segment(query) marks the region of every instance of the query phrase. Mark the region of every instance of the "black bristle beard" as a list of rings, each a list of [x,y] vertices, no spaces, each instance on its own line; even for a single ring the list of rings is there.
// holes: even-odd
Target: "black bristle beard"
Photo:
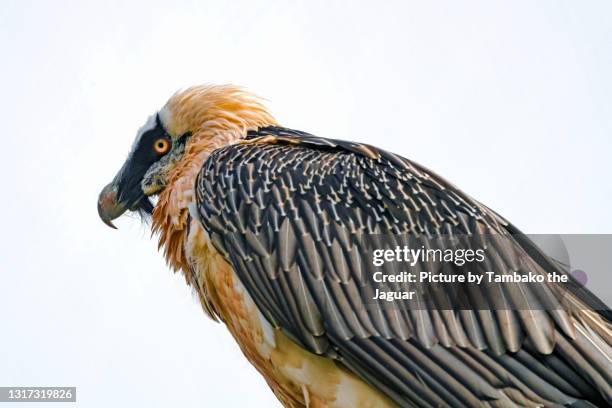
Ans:
[[[131,210],[138,214],[142,221],[147,223],[150,221],[154,207],[153,203],[148,197],[143,195],[136,203]]]

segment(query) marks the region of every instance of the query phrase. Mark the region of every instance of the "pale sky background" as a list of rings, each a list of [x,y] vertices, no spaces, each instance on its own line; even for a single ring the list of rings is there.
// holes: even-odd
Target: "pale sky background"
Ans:
[[[133,218],[118,220],[118,232],[100,223],[96,210],[97,195],[123,163],[139,126],[179,88],[205,82],[242,84],[267,99],[280,123],[323,136],[368,142],[416,160],[439,173],[529,233],[612,233],[612,3],[608,1],[403,1],[399,2],[235,1],[71,1],[0,1],[0,76],[3,154],[0,163],[2,182],[0,253],[0,386],[78,386],[78,407],[270,407],[279,405],[259,375],[251,368],[223,327],[207,319],[182,278],[169,272],[148,229]]]

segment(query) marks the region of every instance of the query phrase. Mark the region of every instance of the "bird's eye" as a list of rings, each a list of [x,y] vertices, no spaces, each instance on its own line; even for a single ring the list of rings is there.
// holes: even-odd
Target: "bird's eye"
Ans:
[[[169,141],[167,139],[161,138],[155,141],[153,146],[156,153],[160,155],[166,154],[170,149],[171,145]]]

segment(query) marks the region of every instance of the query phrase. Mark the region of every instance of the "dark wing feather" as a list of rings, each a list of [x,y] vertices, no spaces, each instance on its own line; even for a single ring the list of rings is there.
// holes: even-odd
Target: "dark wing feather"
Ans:
[[[291,338],[313,352],[333,358],[403,406],[475,406],[483,402],[489,406],[571,405],[585,399],[601,405],[611,398],[610,326],[599,313],[608,314],[607,308],[593,296],[573,297],[569,310],[545,311],[541,294],[528,287],[513,292],[492,284],[466,294],[471,300],[486,299],[503,304],[526,302],[532,307],[516,310],[506,306],[493,310],[479,308],[456,310],[422,306],[403,309],[376,304],[363,308],[360,291],[371,266],[362,255],[376,245],[377,234],[393,238],[397,234],[432,237],[442,234],[513,233],[519,232],[499,216],[416,163],[370,146],[321,138],[288,129],[271,127],[250,133],[246,141],[214,151],[199,174],[196,188],[198,213],[215,246],[228,259],[264,316]],[[495,249],[491,267],[501,270],[550,269],[549,259],[528,240],[496,240],[486,243]],[[441,304],[453,304],[453,294],[438,290],[432,298]],[[526,258],[529,265],[518,264]]]

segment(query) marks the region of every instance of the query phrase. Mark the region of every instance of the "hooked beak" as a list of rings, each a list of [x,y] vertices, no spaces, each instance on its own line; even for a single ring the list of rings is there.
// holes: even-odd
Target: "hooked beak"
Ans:
[[[98,213],[102,221],[111,228],[118,229],[112,222],[112,221],[120,216],[128,209],[126,205],[117,200],[117,186],[115,182],[111,182],[103,188],[99,196],[97,208],[98,208]]]

